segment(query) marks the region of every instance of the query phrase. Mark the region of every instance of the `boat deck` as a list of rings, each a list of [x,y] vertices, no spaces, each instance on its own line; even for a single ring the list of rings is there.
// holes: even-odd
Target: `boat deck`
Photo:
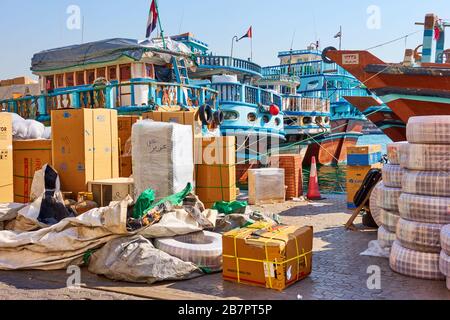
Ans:
[[[369,241],[376,239],[376,231],[357,232],[345,231],[343,227],[349,216],[346,206],[345,195],[326,195],[327,199],[316,203],[290,202],[254,208],[263,212],[280,212],[284,223],[298,225],[312,225],[315,229],[313,272],[311,276],[281,292],[235,284],[222,281],[221,274],[214,274],[187,281],[165,283],[154,285],[133,284],[116,282],[91,274],[87,270],[83,270],[82,279],[83,287],[78,290],[70,290],[66,288],[67,274],[63,271],[50,272],[38,271],[0,272],[0,299],[138,299],[142,298],[153,299],[181,299],[185,300],[224,299],[296,300],[339,299],[377,299],[381,300],[390,299],[410,300],[419,299],[429,299],[450,300],[450,291],[446,290],[445,281],[432,281],[410,278],[397,274],[390,270],[387,259],[361,256]],[[381,270],[381,290],[369,290],[366,283],[369,276],[366,269],[370,266],[379,266]]]

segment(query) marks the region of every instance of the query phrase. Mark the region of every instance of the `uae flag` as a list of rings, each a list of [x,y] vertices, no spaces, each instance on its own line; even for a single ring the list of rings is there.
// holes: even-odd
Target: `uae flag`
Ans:
[[[150,8],[148,20],[147,24],[146,37],[147,38],[149,38],[151,34],[156,28],[158,21],[158,12],[156,4],[156,0],[152,0],[152,2]]]
[[[246,34],[237,40],[239,41],[245,38],[252,38],[252,27],[250,27]]]

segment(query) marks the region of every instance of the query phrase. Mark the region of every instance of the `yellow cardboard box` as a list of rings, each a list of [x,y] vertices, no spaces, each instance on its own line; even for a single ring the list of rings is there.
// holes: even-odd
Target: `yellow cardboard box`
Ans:
[[[352,207],[354,197],[360,188],[368,172],[372,169],[381,169],[382,165],[381,163],[379,163],[369,166],[347,166],[347,176],[346,180],[347,198],[348,207]]]
[[[374,153],[378,153],[382,151],[382,149],[381,145],[367,145],[365,146],[355,146],[347,147],[347,154],[362,154],[364,155]]]
[[[12,140],[12,116],[8,113],[4,113],[0,112],[0,203],[8,203],[14,201],[13,178],[13,163]]]
[[[194,158],[196,164],[219,165],[236,165],[236,137],[208,137],[206,138],[196,138],[195,143],[195,153]]]
[[[53,110],[51,116],[52,134],[53,138],[52,143],[52,156],[54,167],[58,172],[61,180],[62,190],[66,191],[70,191],[75,194],[87,191],[87,182],[102,179],[119,178],[118,129],[117,111],[109,109],[68,109],[66,110]]]
[[[31,187],[35,172],[41,169],[46,164],[52,164],[52,140],[18,140],[13,142],[14,184],[14,201],[18,203],[26,203],[30,202],[31,192]]]
[[[250,285],[265,287],[281,291],[290,285],[305,278],[312,272],[313,227],[281,226],[265,229],[250,228],[237,229],[224,234],[223,239],[223,279],[229,281]]]

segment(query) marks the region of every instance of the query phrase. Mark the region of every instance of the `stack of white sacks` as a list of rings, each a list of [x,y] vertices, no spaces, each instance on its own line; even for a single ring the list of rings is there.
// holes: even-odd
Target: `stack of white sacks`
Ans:
[[[380,227],[378,230],[378,244],[382,249],[389,250],[396,240],[396,229],[400,216],[398,204],[398,200],[402,192],[402,179],[404,170],[400,166],[399,154],[401,144],[396,143],[388,146],[388,157],[389,163],[384,165],[382,171],[382,181],[375,188],[372,195],[371,209],[372,215],[375,221]]]
[[[404,275],[425,279],[441,280],[445,279],[439,267],[441,248],[441,232],[446,224],[450,224],[450,117],[441,116],[437,117],[419,117],[411,118],[407,126],[407,134],[408,142],[401,146],[400,163],[404,171],[402,182],[402,193],[399,199],[398,204],[400,215],[396,230],[397,239],[393,244],[390,257],[390,265],[393,270]],[[447,262],[446,271],[450,269]]]

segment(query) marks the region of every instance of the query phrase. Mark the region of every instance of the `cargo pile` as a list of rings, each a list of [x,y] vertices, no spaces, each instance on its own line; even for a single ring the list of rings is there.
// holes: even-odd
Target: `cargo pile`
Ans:
[[[402,181],[402,193],[398,201],[398,206],[400,213],[396,234],[397,238],[393,246],[390,257],[390,265],[393,270],[404,275],[425,279],[442,280],[444,276],[439,267],[441,252],[441,232],[445,225],[450,224],[449,210],[450,206],[450,189],[448,188],[450,179],[450,117],[441,116],[437,117],[419,117],[411,118],[407,126],[407,135],[408,143],[403,144],[400,149],[400,164],[405,170]]]

